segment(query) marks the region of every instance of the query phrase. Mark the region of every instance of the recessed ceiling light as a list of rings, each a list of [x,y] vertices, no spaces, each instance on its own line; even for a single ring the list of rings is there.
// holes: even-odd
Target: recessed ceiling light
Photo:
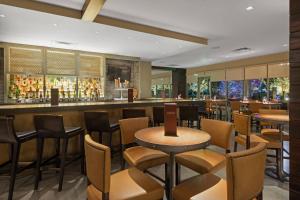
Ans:
[[[7,17],[3,14],[0,14],[1,19],[2,18],[3,18]]]
[[[57,24],[55,23],[52,25],[55,27],[57,27]]]
[[[287,47],[289,45],[287,44],[283,44],[283,47]]]
[[[254,10],[254,7],[253,6],[249,6],[245,9],[248,11]]]

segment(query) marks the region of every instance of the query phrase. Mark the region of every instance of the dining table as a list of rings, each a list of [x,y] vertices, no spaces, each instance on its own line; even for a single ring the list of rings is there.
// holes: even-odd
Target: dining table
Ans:
[[[176,136],[166,136],[165,134],[164,125],[159,127],[153,127],[140,130],[135,133],[135,137],[136,143],[142,146],[162,151],[169,155],[169,159],[168,166],[166,171],[168,180],[166,180],[166,195],[168,200],[173,200],[172,190],[174,186],[174,180],[175,154],[183,152],[206,148],[210,144],[211,136],[206,132],[202,131],[198,129],[194,129],[185,127],[177,127],[177,131]]]
[[[262,122],[266,122],[274,125],[278,127],[279,131],[281,146],[282,147],[280,150],[280,157],[279,172],[278,176],[279,180],[283,181],[287,180],[288,176],[288,175],[284,170],[283,162],[284,162],[284,135],[288,133],[284,132],[284,127],[288,125],[289,123],[289,115],[287,111],[287,114],[261,114],[259,113],[253,114],[253,117],[257,120],[261,121]]]

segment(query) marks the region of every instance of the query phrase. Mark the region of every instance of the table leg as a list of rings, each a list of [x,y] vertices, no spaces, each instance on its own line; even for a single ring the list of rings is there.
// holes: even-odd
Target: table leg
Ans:
[[[285,181],[286,181],[288,177],[287,176],[285,172],[284,171],[284,149],[283,151],[284,146],[283,133],[284,135],[283,131],[283,127],[282,126],[284,125],[279,125],[280,137],[281,146],[282,148],[280,150],[280,157],[279,170],[279,174],[278,174],[280,181],[284,182]]]
[[[170,153],[169,156],[168,172],[167,173],[168,180],[167,182],[168,184],[166,188],[166,195],[168,200],[173,200],[173,197],[172,190],[174,186],[174,167],[175,161],[174,157],[175,155],[174,153]]]

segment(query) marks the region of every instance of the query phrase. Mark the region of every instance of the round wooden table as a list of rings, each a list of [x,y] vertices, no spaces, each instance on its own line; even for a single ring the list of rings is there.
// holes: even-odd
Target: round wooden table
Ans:
[[[287,114],[254,114],[253,117],[258,120],[263,122],[267,122],[278,126],[280,134],[281,149],[280,150],[280,158],[281,160],[279,166],[279,171],[278,178],[282,181],[286,180],[287,174],[288,173],[285,173],[283,168],[284,154],[284,148],[283,144],[284,140],[283,141],[284,136],[283,129],[285,125],[288,125],[289,121],[289,115]]]
[[[168,166],[167,173],[168,180],[166,180],[166,191],[168,199],[171,200],[173,199],[172,194],[172,189],[174,185],[174,168],[175,160],[174,158],[176,153],[179,153],[203,148],[207,147],[210,143],[211,138],[209,134],[203,131],[195,129],[183,127],[177,127],[177,137],[171,136],[164,136],[164,127],[155,127],[143,129],[135,133],[135,138],[137,143],[142,146],[163,151],[170,155]]]

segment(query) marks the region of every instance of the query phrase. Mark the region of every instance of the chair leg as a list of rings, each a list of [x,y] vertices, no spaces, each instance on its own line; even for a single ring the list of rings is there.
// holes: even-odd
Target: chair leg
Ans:
[[[84,130],[81,134],[80,132],[80,141],[81,157],[81,174],[85,174],[85,156],[84,141]]]
[[[123,155],[123,151],[125,150],[125,146],[121,144],[121,157],[120,155],[121,159],[121,169],[124,170],[125,168],[126,163],[124,158]]]
[[[176,175],[176,185],[180,184],[181,180],[181,165],[177,163],[176,162],[176,167],[175,171]]]
[[[280,176],[279,168],[280,162],[280,153],[279,149],[276,149],[276,173],[279,178]]]
[[[58,191],[61,191],[62,189],[63,180],[65,167],[65,163],[67,151],[68,145],[68,138],[64,138],[63,140],[63,144],[61,158],[60,172],[59,183]]]
[[[166,162],[165,167],[165,189],[166,191],[169,187],[169,183],[168,170],[168,165]],[[168,193],[165,194],[168,195]]]
[[[237,152],[237,142],[234,142],[234,152]]]
[[[60,162],[59,158],[58,160],[60,153],[60,138],[57,138],[56,141],[56,153],[57,159],[56,164],[56,168],[59,168]]]
[[[10,178],[9,193],[8,200],[12,200],[14,188],[16,176],[18,167],[18,163],[20,150],[20,143],[15,143],[17,144],[13,144],[13,149],[12,164]]]
[[[36,166],[35,179],[35,183],[34,190],[37,190],[38,188],[39,182],[41,179],[41,172],[40,168],[41,166],[43,156],[43,152],[44,138],[37,138],[37,157]]]

